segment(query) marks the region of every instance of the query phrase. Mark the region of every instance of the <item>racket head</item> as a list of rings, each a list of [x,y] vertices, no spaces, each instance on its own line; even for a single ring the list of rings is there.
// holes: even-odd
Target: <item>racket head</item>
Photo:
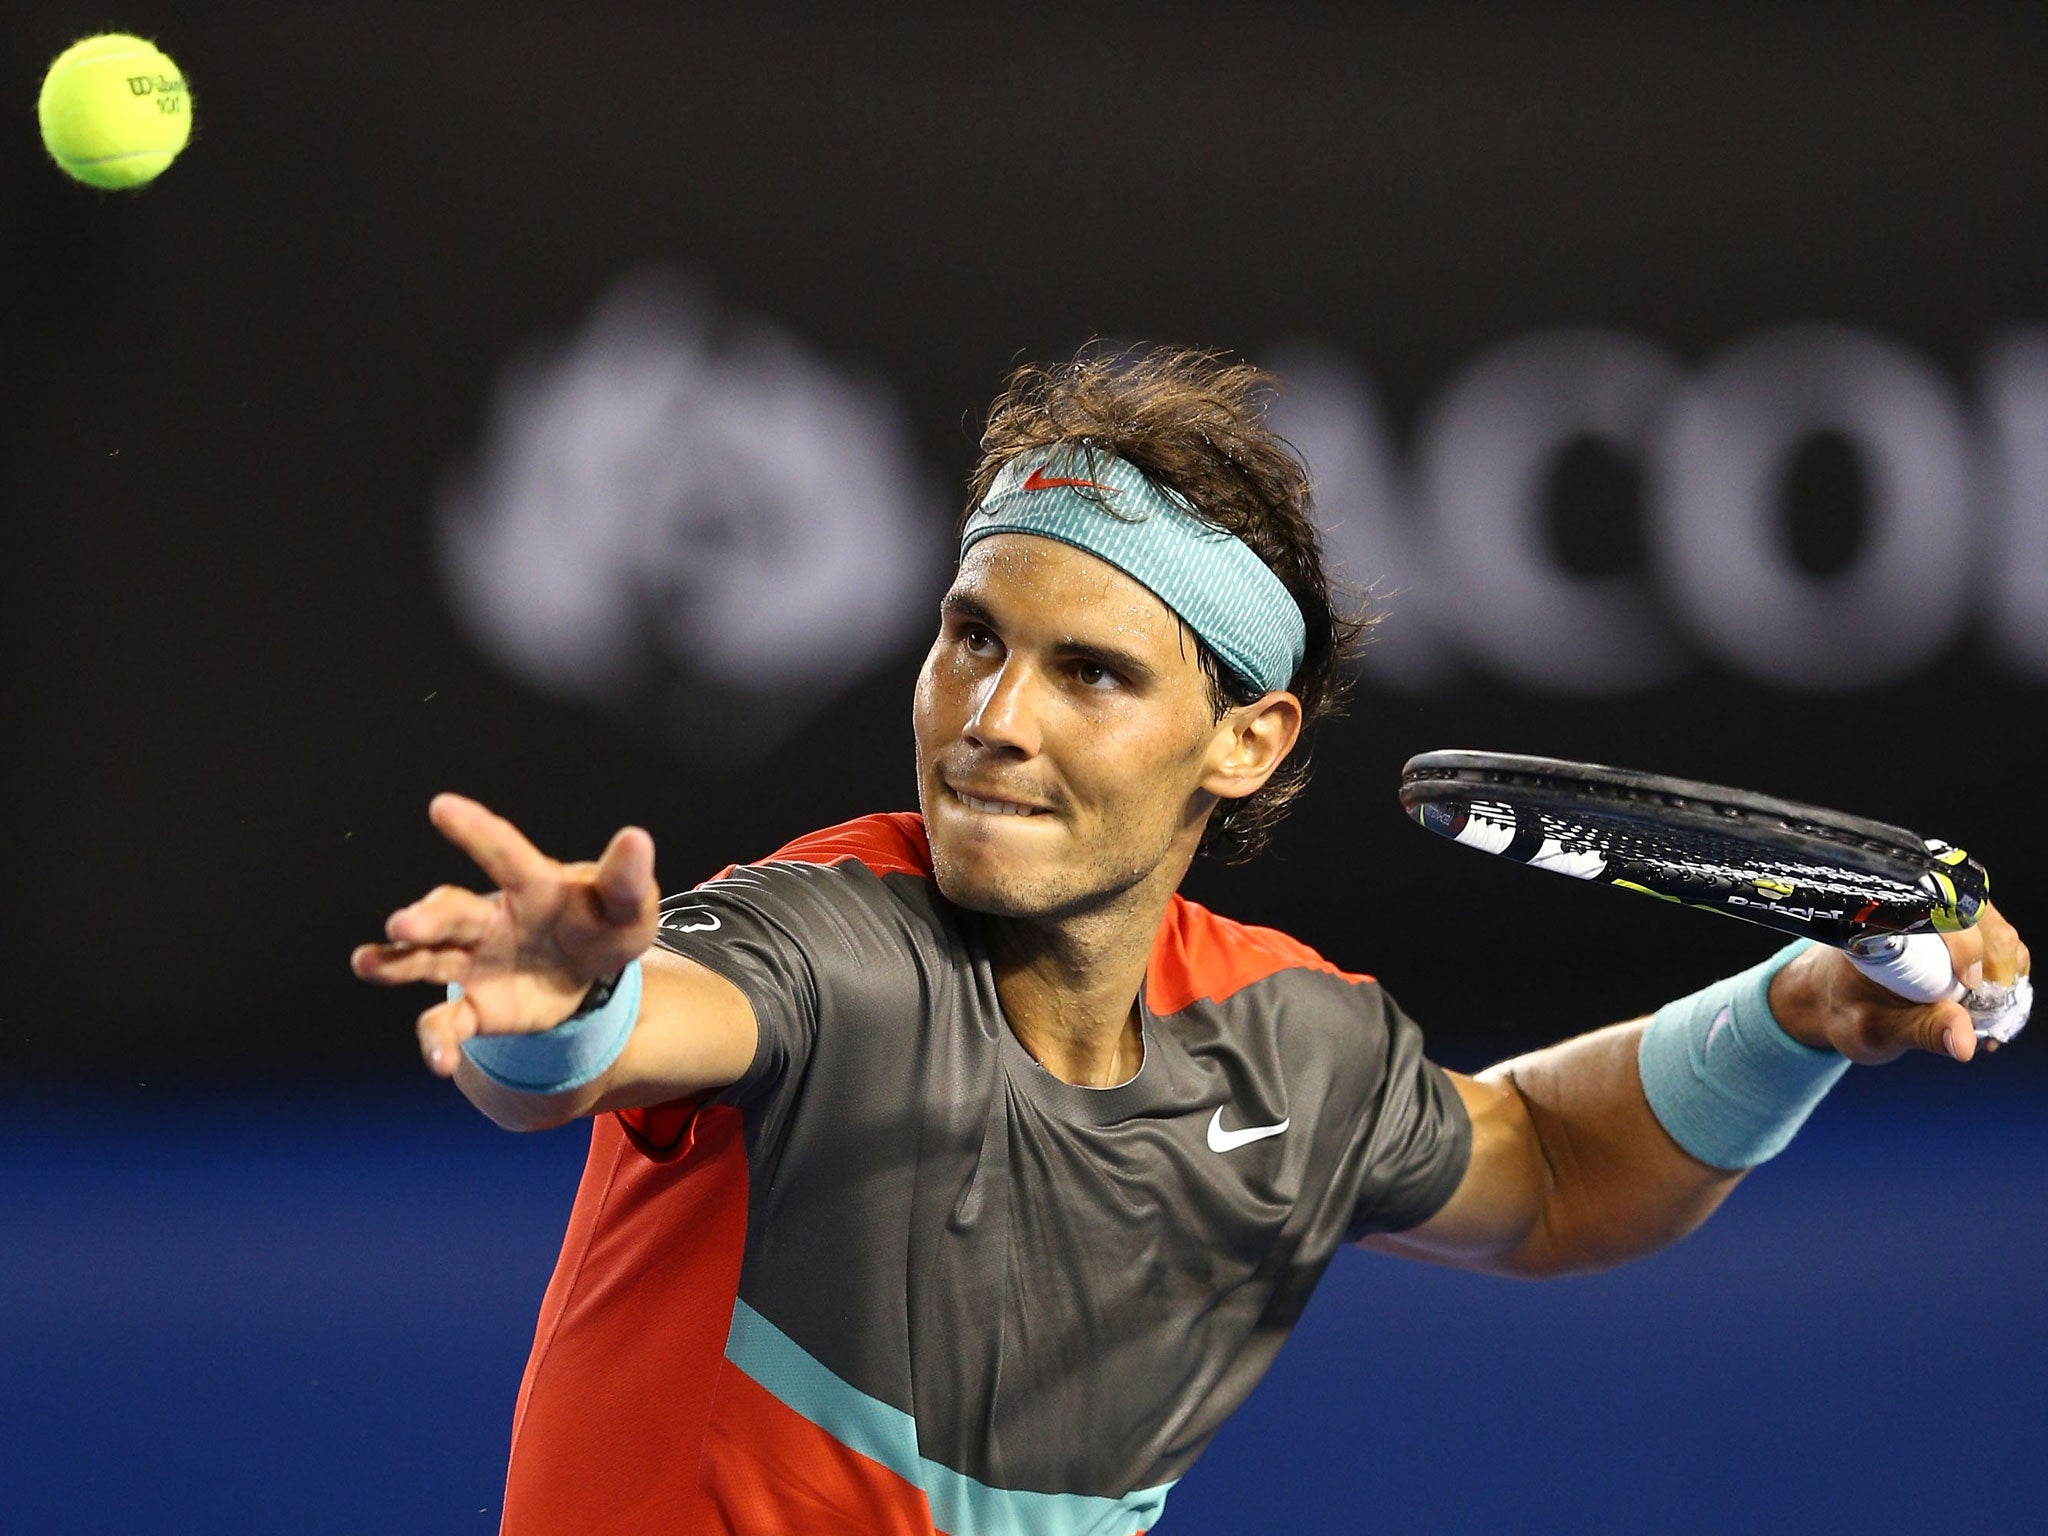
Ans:
[[[1410,759],[1401,773],[1400,803],[1421,826],[1458,842],[1538,867],[1614,885],[1847,948],[1892,934],[1959,930],[1975,922],[1989,889],[1985,870],[1962,851],[1888,824],[1740,789],[1596,764],[1478,751],[1435,751]]]

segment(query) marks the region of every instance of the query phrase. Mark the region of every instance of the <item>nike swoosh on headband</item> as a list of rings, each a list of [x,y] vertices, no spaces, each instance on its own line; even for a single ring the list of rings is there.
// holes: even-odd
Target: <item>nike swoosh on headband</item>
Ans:
[[[1202,517],[1186,499],[1154,482],[1130,462],[1082,443],[1068,443],[1012,459],[997,473],[985,498],[963,524],[959,545],[962,558],[981,538],[1004,533],[1028,534],[1063,542],[1093,555],[1144,585],[1192,629],[1231,671],[1264,692],[1286,688],[1307,650],[1304,614],[1287,586],[1241,538]]]
[[[1066,487],[1082,487],[1108,491],[1114,488],[1089,479],[1046,476],[1045,471],[1048,465],[1041,464],[1022,482],[1022,489],[1026,491],[1040,491]]]

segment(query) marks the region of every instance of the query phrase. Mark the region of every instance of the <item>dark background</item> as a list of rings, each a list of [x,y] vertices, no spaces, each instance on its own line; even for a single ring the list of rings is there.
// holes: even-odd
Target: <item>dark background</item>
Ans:
[[[372,992],[345,969],[393,906],[469,871],[425,824],[426,801],[457,787],[506,812],[547,850],[590,857],[618,824],[654,832],[665,885],[679,887],[831,821],[912,803],[907,697],[921,648],[910,639],[797,718],[771,751],[726,750],[746,697],[706,691],[694,740],[678,747],[675,698],[655,720],[640,694],[574,698],[524,679],[466,630],[451,604],[434,510],[476,458],[508,369],[566,345],[620,281],[649,273],[723,314],[761,318],[900,404],[911,452],[946,492],[918,505],[941,550],[980,414],[1007,370],[1099,337],[1225,348],[1256,360],[1306,342],[1349,359],[1401,444],[1468,363],[1553,326],[1628,332],[1700,367],[1731,343],[1791,324],[1833,322],[1918,350],[1969,408],[1985,349],[2011,327],[2047,319],[2048,25],[2026,7],[1712,6],[958,8],[31,5],[0,28],[0,78],[15,108],[0,139],[0,1050],[34,1129],[14,1141],[17,1235],[7,1279],[27,1296],[79,1297],[46,1215],[110,1126],[198,1170],[192,1190],[232,1191],[279,1143],[197,1128],[311,1117],[343,1156],[385,1144],[385,1126],[425,1140],[416,1165],[351,1174],[366,1192],[416,1178],[448,1203],[394,1216],[381,1242],[447,1239],[462,1192],[418,1119],[468,1112],[422,1079],[409,1027],[424,999]],[[1537,690],[1466,656],[1424,688],[1368,674],[1352,712],[1322,743],[1319,783],[1260,864],[1196,871],[1191,892],[1377,972],[1429,1029],[1436,1055],[1463,1070],[1622,1017],[1768,952],[1768,936],[1482,860],[1425,839],[1393,799],[1399,764],[1452,744],[1677,771],[1837,805],[1969,845],[1996,875],[2001,906],[2039,930],[2048,835],[2028,810],[2047,752],[2040,681],[1976,624],[1912,673],[1871,687],[1786,689],[1694,646],[1671,680],[1601,696]],[[48,59],[110,23],[159,38],[196,91],[197,137],[159,184],[103,195],[67,182],[43,157],[28,110]],[[1559,561],[1594,573],[1645,569],[1638,466],[1559,474],[1549,512]],[[498,1155],[547,1165],[521,1252],[536,1265],[480,1348],[483,1466],[502,1454],[502,1409],[573,1175],[574,1146]],[[1897,1135],[1845,1140],[1876,1181],[1958,1154],[1936,1131],[2006,1121],[1949,1097],[1944,1068],[1892,1068]],[[1870,533],[1854,464],[1787,477],[1787,535],[1822,576]],[[2023,1361],[2046,1347],[2031,1294],[1990,1308],[2019,1356],[1983,1363],[1998,1378],[1994,1439],[2042,1427]],[[2026,1040],[1971,1072],[1986,1104],[2020,1105],[2039,1079]],[[99,1229],[125,1272],[175,1272],[118,1208]],[[370,1241],[382,1207],[370,1194],[307,1239],[306,1255]],[[277,1287],[260,1255],[233,1263],[233,1230],[195,1284]],[[1975,1233],[2014,1280],[2042,1277],[2038,1244]],[[22,1376],[45,1381],[62,1330],[17,1333]],[[1999,1155],[1971,1149],[1975,1186],[1997,1191]],[[1998,574],[1994,541],[1980,539],[1973,592]],[[12,1422],[71,1425],[23,1395]],[[109,1355],[101,1383],[146,1394]],[[1926,1382],[1898,1386],[1899,1413],[1918,1411]],[[1922,1454],[1933,1430],[1890,1426]]]
[[[405,1072],[413,1000],[373,995],[348,980],[345,952],[426,884],[468,874],[425,827],[425,799],[456,786],[504,810],[561,856],[588,856],[623,821],[645,822],[675,885],[849,815],[912,803],[906,725],[914,643],[762,761],[731,772],[680,757],[628,715],[554,703],[490,665],[454,628],[435,578],[427,515],[439,482],[480,438],[495,376],[534,344],[571,331],[619,276],[661,262],[897,389],[919,449],[951,487],[964,482],[979,414],[1013,360],[1063,355],[1094,335],[1223,346],[1254,357],[1306,336],[1366,368],[1397,424],[1476,351],[1543,325],[1599,325],[1644,335],[1694,359],[1765,326],[1821,318],[1872,327],[1925,350],[1962,382],[1998,326],[2044,315],[2040,27],[2005,8],[1918,13],[1543,7],[1284,14],[1194,6],[1165,11],[844,14],[772,7],[641,19],[635,10],[151,11],[193,78],[201,136],[171,174],[140,195],[93,194],[52,173],[29,133],[6,135],[4,570],[9,817],[5,1037],[19,1067],[90,1076]],[[2042,761],[2029,690],[1968,645],[1893,689],[1818,697],[1750,686],[1709,661],[1670,687],[1594,701],[1521,695],[1474,666],[1427,697],[1370,690],[1324,747],[1322,782],[1266,865],[1196,877],[1198,893],[1385,975],[1461,1066],[1654,1001],[1756,943],[1430,846],[1400,819],[1390,792],[1402,758],[1444,744],[1533,750],[1715,777],[1896,820],[1979,849],[2023,919],[2041,832],[2013,808]],[[21,99],[83,16],[45,5],[0,44]]]

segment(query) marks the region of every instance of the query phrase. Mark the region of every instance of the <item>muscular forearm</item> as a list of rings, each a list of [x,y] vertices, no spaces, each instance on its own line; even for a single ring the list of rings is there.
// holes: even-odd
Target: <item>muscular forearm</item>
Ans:
[[[1650,1253],[1686,1234],[1707,1217],[1740,1177],[1696,1161],[1670,1139],[1645,1100],[1636,1061],[1644,1020],[1600,1030],[1497,1065],[1475,1078],[1453,1077],[1473,1126],[1472,1169],[1449,1205],[1420,1229],[1365,1240],[1370,1248],[1486,1272],[1537,1278],[1611,1266]]]
[[[600,1076],[577,1088],[550,1094],[521,1092],[491,1080],[465,1053],[454,1074],[457,1086],[481,1112],[505,1129],[547,1130],[593,1113],[651,1106],[714,1091],[738,1080],[752,1059],[757,1033],[750,1005],[735,986],[701,967],[657,947],[642,956],[642,985],[637,1016],[620,1054]]]
[[[1498,1257],[1500,1271],[1538,1277],[1606,1267],[1654,1252],[1689,1233],[1711,1214],[1742,1175],[1705,1165],[1680,1148],[1660,1124],[1645,1098],[1637,1064],[1645,1020],[1621,1024],[1511,1060],[1483,1073],[1480,1079],[1513,1092],[1530,1127],[1530,1151],[1542,1161],[1543,1194],[1525,1239]]]
[[[557,1094],[527,1093],[504,1087],[484,1075],[465,1052],[458,1062],[452,1077],[456,1086],[479,1111],[505,1130],[530,1131],[553,1129],[592,1111],[599,1083]]]
[[[1413,1231],[1366,1239],[1367,1246],[1473,1269],[1538,1277],[1607,1266],[1654,1251],[1687,1234],[1710,1214],[1747,1169],[1779,1153],[1850,1062],[1883,1062],[1915,1046],[1967,1061],[1975,1054],[1973,1017],[1957,1002],[1912,1003],[1863,978],[1845,956],[1826,947],[1794,947],[1665,1006],[1654,1019],[1618,1025],[1498,1065],[1475,1078],[1451,1077],[1473,1123],[1472,1155],[1465,1176],[1446,1207]],[[1975,928],[1943,937],[1961,982],[2016,988],[2031,959],[2009,925],[1986,905]]]

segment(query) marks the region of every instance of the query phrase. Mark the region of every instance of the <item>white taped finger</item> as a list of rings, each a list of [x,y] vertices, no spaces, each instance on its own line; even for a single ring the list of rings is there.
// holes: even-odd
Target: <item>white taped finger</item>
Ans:
[[[1940,936],[1930,932],[1907,935],[1888,935],[1869,947],[1868,952],[1844,951],[1860,972],[1896,995],[1913,1002],[1926,1003],[1962,998],[1964,989],[1954,975],[1953,964],[1947,948]]]
[[[2027,1023],[2034,997],[2030,977],[2022,975],[2010,986],[1988,983],[1972,991],[1963,1001],[1971,1016],[1974,1030],[1979,1037],[1989,1037],[2004,1043],[2012,1040]]]

